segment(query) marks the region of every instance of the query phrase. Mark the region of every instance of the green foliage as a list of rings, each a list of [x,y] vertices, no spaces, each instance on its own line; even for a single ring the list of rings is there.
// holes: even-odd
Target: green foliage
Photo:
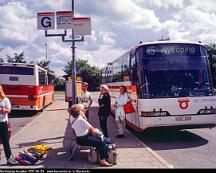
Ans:
[[[98,67],[92,66],[89,65],[88,62],[89,61],[78,59],[76,63],[77,76],[81,77],[82,79],[82,81],[89,83],[89,90],[91,91],[96,90],[98,89],[101,82],[100,77],[101,79],[101,71]],[[73,65],[69,61],[63,70],[67,75],[71,75],[72,74],[71,67]]]
[[[64,91],[65,89],[65,80],[58,77],[55,77],[54,82],[55,87],[55,91]]]
[[[43,68],[48,69],[49,69],[49,64],[50,66],[51,61],[47,60],[49,61],[45,60],[44,60],[37,62],[37,65]]]
[[[14,53],[14,56],[12,57],[7,55],[7,62],[12,63],[26,63],[24,55],[24,52],[19,53],[21,54]]]
[[[4,59],[2,58],[0,58],[0,63],[4,62]]]
[[[209,52],[209,56],[210,54],[209,58],[211,70],[214,84],[215,89],[216,87],[216,44],[214,43],[210,43],[212,44],[206,45],[206,46]]]

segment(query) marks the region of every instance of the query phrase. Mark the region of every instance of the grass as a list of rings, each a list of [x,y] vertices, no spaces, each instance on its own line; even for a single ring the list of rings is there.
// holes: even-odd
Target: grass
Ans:
[[[59,95],[65,95],[65,91],[55,91],[54,94]]]

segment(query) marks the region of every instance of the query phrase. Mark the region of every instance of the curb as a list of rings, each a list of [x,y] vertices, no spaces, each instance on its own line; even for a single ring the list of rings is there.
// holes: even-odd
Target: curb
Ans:
[[[150,153],[156,158],[163,164],[168,168],[172,169],[173,167],[174,169],[174,166],[170,164],[164,159],[154,151],[150,148],[146,146],[145,145],[146,148],[149,152]]]
[[[146,148],[148,152],[160,162],[168,168],[170,169],[174,168],[174,166],[170,164],[158,154],[144,143],[140,141],[140,139],[136,136],[131,133],[128,129],[126,129],[129,133],[135,137],[137,138],[135,139],[138,139],[139,144],[143,146],[144,148],[145,146],[145,150]]]
[[[37,120],[42,116],[44,112],[41,112],[35,119],[25,126],[12,136],[10,140],[12,140],[16,138],[18,136],[29,127],[35,122],[37,121],[35,120]]]

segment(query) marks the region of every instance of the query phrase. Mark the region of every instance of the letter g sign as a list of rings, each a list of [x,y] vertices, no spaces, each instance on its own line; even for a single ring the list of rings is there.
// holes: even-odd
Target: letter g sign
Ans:
[[[45,12],[43,13],[38,13],[37,16],[37,29],[40,30],[44,30],[55,29],[55,13],[53,12]]]
[[[51,18],[49,17],[43,17],[41,20],[41,24],[44,28],[51,27]]]

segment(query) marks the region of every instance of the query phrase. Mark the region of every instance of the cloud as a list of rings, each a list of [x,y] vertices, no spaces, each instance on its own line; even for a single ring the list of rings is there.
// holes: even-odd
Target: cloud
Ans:
[[[82,8],[78,9],[78,11],[83,14],[87,12],[87,14],[103,18],[104,22],[109,23],[113,25],[121,25],[123,24],[129,26],[133,26],[137,28],[147,28],[160,29],[160,25],[159,18],[155,16],[154,11],[144,8],[142,8],[135,3],[135,1],[129,0],[115,0],[117,1],[109,0],[95,0],[94,3],[86,4],[86,1],[78,1],[78,6]]]
[[[175,8],[181,8],[179,9],[183,8],[184,4],[184,0],[155,0],[151,1],[147,1],[150,6],[154,8],[155,7],[159,9],[164,8],[166,10],[167,10],[172,7]],[[138,0],[139,3],[139,1],[142,2],[142,0]]]
[[[33,14],[27,7],[25,3],[19,2],[8,2],[8,3],[2,6],[0,6],[0,21],[1,19],[0,26],[0,32],[1,38],[0,36],[0,41],[2,45],[6,46],[10,45],[8,43],[10,42],[12,47],[21,46],[27,44],[29,44],[29,42],[33,42],[34,40],[37,36],[36,32],[35,34],[36,19]]]

